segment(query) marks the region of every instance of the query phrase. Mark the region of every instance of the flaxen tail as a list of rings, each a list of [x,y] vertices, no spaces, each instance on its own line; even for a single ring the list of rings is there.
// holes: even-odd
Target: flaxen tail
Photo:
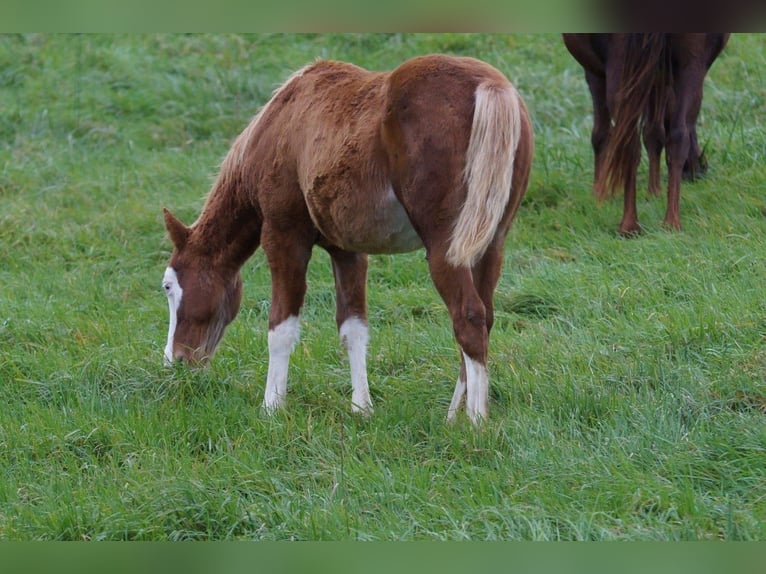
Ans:
[[[467,151],[464,178],[467,188],[466,200],[454,228],[451,243],[446,255],[449,262],[456,266],[473,266],[478,258],[482,256],[493,239],[510,199],[515,157],[521,134],[521,100],[515,88],[509,84],[485,83],[478,86],[475,95],[475,104],[471,134]]]

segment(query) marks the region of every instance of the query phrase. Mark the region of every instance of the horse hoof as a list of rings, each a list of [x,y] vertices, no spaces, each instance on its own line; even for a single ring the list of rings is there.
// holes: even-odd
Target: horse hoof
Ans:
[[[284,409],[284,404],[269,404],[263,403],[261,406],[261,413],[265,416],[269,417],[274,416],[278,412]]]
[[[369,418],[374,412],[373,405],[369,403],[365,405],[359,405],[355,403],[352,403],[351,410],[353,415],[357,415],[364,418]]]
[[[627,239],[638,238],[642,233],[642,229],[640,225],[636,224],[635,225],[625,226],[620,226],[619,231],[620,236]]]
[[[671,221],[665,220],[664,222],[663,220],[663,225],[667,230],[675,232],[680,231],[682,230],[681,225],[679,221]]]

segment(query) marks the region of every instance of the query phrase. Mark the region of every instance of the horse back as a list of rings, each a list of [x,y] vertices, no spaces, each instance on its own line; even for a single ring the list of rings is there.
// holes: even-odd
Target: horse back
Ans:
[[[257,200],[266,220],[290,223],[310,220],[324,242],[349,250],[372,253],[407,251],[421,246],[418,224],[412,221],[415,201],[432,209],[444,206],[453,216],[464,200],[464,188],[448,195],[429,196],[432,190],[461,187],[474,107],[474,95],[478,84],[511,85],[499,71],[476,59],[433,55],[410,59],[392,72],[371,72],[351,64],[323,60],[304,69],[277,92],[259,120],[251,163],[259,165],[256,180]],[[443,180],[443,186],[433,184]]]

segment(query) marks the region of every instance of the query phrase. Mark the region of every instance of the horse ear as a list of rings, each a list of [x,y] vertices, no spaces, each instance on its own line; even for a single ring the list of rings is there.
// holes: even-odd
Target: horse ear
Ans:
[[[166,229],[167,229],[169,236],[176,248],[182,249],[186,243],[190,232],[189,228],[187,227],[173,215],[168,209],[163,207],[163,211]]]

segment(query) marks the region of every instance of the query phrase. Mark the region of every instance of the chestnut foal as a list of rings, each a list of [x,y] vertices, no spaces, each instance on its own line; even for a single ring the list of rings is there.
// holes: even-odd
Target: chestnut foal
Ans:
[[[465,400],[467,415],[474,424],[488,417],[488,338],[493,322],[493,293],[500,275],[504,241],[528,183],[533,150],[533,134],[528,112],[516,89],[496,68],[472,58],[431,55],[410,59],[391,72],[371,72],[347,63],[321,60],[292,74],[234,141],[197,221],[188,228],[165,209],[165,224],[174,249],[162,282],[171,309],[165,360],[205,361],[212,355],[226,327],[237,314],[242,296],[241,267],[260,244],[270,266],[272,290],[268,337],[269,363],[263,407],[271,412],[285,403],[289,358],[299,335],[299,313],[304,301],[307,268],[314,244],[323,247],[331,257],[336,289],[336,319],[340,337],[348,352],[352,386],[352,411],[366,413],[372,412],[366,369],[368,334],[366,303],[367,254],[408,252],[424,246],[433,283],[447,306],[462,355],[460,373],[447,417],[453,419]]]

